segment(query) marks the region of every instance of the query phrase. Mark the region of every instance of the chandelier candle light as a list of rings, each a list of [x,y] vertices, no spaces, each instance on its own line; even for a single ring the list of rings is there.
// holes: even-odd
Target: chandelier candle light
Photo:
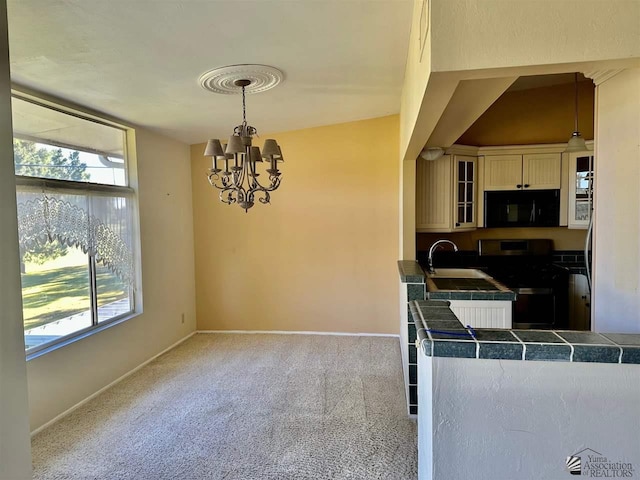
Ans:
[[[254,205],[256,194],[260,203],[267,205],[270,201],[270,193],[278,188],[281,182],[281,173],[278,168],[278,163],[284,161],[281,149],[275,139],[266,139],[262,151],[257,147],[252,145],[252,138],[257,135],[257,129],[247,124],[245,90],[254,87],[252,91],[263,91],[276,85],[282,77],[282,73],[272,67],[248,65],[240,65],[213,70],[205,74],[199,80],[203,87],[218,93],[236,93],[239,88],[242,94],[243,120],[241,124],[235,127],[226,145],[218,139],[212,139],[207,142],[204,155],[212,157],[212,167],[209,171],[208,177],[211,185],[220,190],[219,198],[222,202],[230,205],[236,203],[246,212]],[[266,163],[269,185],[262,185],[259,180],[258,164]],[[241,76],[246,73],[247,67],[259,68],[258,74]],[[271,76],[280,74],[276,82]],[[260,74],[267,77],[267,82],[260,78]]]

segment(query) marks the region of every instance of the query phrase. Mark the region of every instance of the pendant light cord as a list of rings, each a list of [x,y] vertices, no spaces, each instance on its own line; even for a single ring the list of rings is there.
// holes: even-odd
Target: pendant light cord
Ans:
[[[578,74],[576,71],[574,75],[575,81],[575,127],[574,131],[578,133]],[[244,92],[244,87],[243,89],[243,94]]]

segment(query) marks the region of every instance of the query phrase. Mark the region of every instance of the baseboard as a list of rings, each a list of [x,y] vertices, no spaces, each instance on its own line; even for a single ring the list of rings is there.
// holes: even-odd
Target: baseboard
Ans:
[[[384,337],[399,338],[399,334],[362,333],[334,332],[306,331],[298,331],[258,330],[198,330],[194,333],[203,334],[217,334],[221,333],[238,334],[273,334],[296,335],[316,335],[339,336],[357,336],[380,337]]]
[[[89,396],[58,415],[30,433],[32,437],[58,421],[91,400],[142,368],[157,358],[171,350],[197,333],[196,330],[145,361],[139,365]]]

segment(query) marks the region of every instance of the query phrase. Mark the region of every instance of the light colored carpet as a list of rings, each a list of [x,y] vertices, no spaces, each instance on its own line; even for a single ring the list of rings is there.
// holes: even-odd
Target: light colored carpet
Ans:
[[[407,418],[402,378],[399,341],[393,338],[297,335],[197,334],[33,438],[34,479],[185,479],[255,480],[386,479],[411,480],[417,478],[417,435],[415,422]]]

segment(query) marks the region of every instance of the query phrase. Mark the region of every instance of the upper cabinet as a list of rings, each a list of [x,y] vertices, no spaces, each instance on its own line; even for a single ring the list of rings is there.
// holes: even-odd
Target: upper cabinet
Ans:
[[[454,186],[454,229],[458,230],[465,229],[471,229],[476,227],[476,211],[477,185],[476,181],[477,171],[477,157],[455,155],[453,162],[453,166],[455,170]]]
[[[470,230],[476,228],[477,174],[477,157],[461,155],[446,155],[437,160],[431,162],[418,157],[416,169],[416,232],[446,232]]]
[[[594,158],[593,152],[587,151],[583,152],[569,153],[569,195],[568,228],[587,228],[592,213],[593,203]]]
[[[561,166],[562,162],[560,153],[529,153],[527,154],[491,155],[484,156],[484,190],[524,190],[561,189]]]

